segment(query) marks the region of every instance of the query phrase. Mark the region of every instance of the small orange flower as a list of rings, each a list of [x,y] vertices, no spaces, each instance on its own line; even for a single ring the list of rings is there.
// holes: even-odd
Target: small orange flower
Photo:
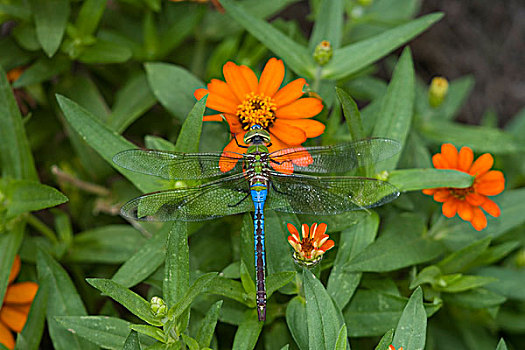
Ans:
[[[473,185],[468,188],[446,188],[424,189],[423,194],[432,195],[435,201],[443,203],[442,210],[443,214],[449,218],[454,217],[457,213],[464,220],[470,222],[475,229],[479,231],[483,229],[487,226],[487,219],[482,209],[493,217],[498,217],[500,214],[500,209],[497,204],[487,197],[500,194],[504,190],[505,180],[502,171],[491,170],[494,161],[492,155],[488,153],[481,155],[477,160],[473,162],[474,158],[473,151],[468,147],[462,147],[459,153],[453,144],[443,144],[441,148],[441,153],[435,154],[432,159],[435,168],[440,169],[452,169],[461,171],[469,174],[475,177]]]
[[[329,240],[329,235],[325,234],[328,226],[324,223],[318,224],[313,222],[310,231],[308,225],[304,224],[302,226],[302,240],[297,229],[292,224],[288,223],[287,226],[289,232],[292,236],[288,236],[288,241],[295,251],[294,254],[294,258],[297,262],[302,263],[308,266],[312,266],[316,264],[321,260],[324,253],[328,250],[334,247],[334,241]]]
[[[389,350],[396,350],[394,346],[393,345],[389,345]],[[397,350],[403,350],[403,347],[401,347]]]
[[[11,331],[17,332],[21,332],[26,322],[30,307],[38,289],[38,285],[33,282],[23,282],[11,284],[19,273],[21,264],[19,256],[16,256],[9,277],[9,285],[5,294],[3,304],[0,310],[0,343],[10,349],[14,349],[15,341]]]
[[[204,121],[221,121],[225,119],[236,139],[232,139],[224,149],[225,152],[244,153],[244,149],[236,143],[246,146],[243,142],[243,136],[250,127],[257,124],[270,132],[271,138],[270,152],[301,145],[308,138],[316,137],[322,134],[325,128],[323,123],[310,119],[323,110],[323,105],[320,99],[311,97],[302,98],[306,81],[302,78],[297,79],[280,88],[284,78],[285,70],[283,62],[275,58],[271,58],[267,63],[259,79],[251,69],[243,65],[239,66],[232,62],[227,62],[223,67],[225,82],[214,79],[207,85],[207,89],[202,88],[195,91],[194,96],[199,100],[208,93],[206,106],[221,113],[204,116]],[[236,164],[224,161],[219,164],[223,172],[230,171]]]

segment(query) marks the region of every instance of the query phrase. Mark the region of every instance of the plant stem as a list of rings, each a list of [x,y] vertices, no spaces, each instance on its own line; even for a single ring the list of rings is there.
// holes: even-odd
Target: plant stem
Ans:
[[[32,214],[28,214],[27,216],[26,214],[26,219],[29,225],[30,225],[38,231],[43,235],[50,239],[53,243],[58,243],[58,240],[56,236],[55,232],[39,219],[35,216]]]

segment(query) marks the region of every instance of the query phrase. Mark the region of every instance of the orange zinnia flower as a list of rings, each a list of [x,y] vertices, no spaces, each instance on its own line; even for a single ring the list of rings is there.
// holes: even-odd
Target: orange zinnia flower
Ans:
[[[16,256],[9,277],[9,285],[5,294],[3,304],[0,310],[0,343],[10,349],[14,349],[15,341],[11,331],[17,332],[21,332],[26,322],[30,307],[38,289],[38,285],[33,282],[23,282],[11,284],[19,273],[21,264],[19,256]]]
[[[396,350],[394,346],[393,345],[389,345],[389,350]],[[403,350],[403,347],[401,347],[397,350]]]
[[[471,222],[472,226],[479,231],[483,229],[487,226],[487,220],[483,210],[494,217],[500,216],[500,208],[490,199],[486,196],[492,196],[500,194],[504,190],[505,182],[502,171],[491,170],[494,161],[492,155],[488,153],[481,155],[477,160],[473,162],[474,158],[473,151],[468,147],[462,147],[459,152],[452,144],[443,144],[441,148],[441,153],[435,154],[432,159],[435,168],[442,169],[451,169],[461,171],[469,174],[475,177],[473,185],[467,188],[446,188],[424,189],[423,193],[429,195],[433,195],[435,201],[443,203],[442,211],[445,216],[451,218],[458,214],[463,220]]]
[[[325,128],[324,124],[314,120],[309,119],[321,112],[323,105],[320,99],[311,97],[301,98],[306,81],[302,78],[296,79],[280,89],[285,74],[284,63],[280,60],[272,58],[267,63],[259,79],[251,69],[243,65],[239,66],[232,62],[227,62],[223,67],[223,72],[226,82],[214,79],[207,85],[207,89],[202,88],[195,91],[194,96],[199,100],[208,93],[206,106],[221,113],[205,116],[203,121],[220,121],[224,119],[228,122],[231,132],[235,136],[224,149],[225,152],[244,153],[244,149],[236,143],[246,146],[243,142],[243,136],[250,127],[257,124],[270,132],[271,138],[270,152],[291,147],[298,146],[309,138],[316,137],[322,134]],[[231,162],[220,162],[221,170],[225,172],[231,170],[236,164]]]
[[[291,235],[288,237],[288,241],[295,251],[294,254],[294,258],[297,262],[308,266],[312,266],[316,264],[321,260],[324,253],[328,250],[334,247],[334,241],[329,240],[329,235],[325,234],[327,230],[327,225],[324,223],[319,224],[313,223],[310,230],[307,224],[302,224],[302,239],[299,235],[299,233],[293,224],[288,223],[287,228]]]

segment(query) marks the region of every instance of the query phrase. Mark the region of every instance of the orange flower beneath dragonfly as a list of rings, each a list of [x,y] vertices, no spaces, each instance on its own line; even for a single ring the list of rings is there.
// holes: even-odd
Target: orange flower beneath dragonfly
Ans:
[[[389,350],[396,350],[394,346],[393,345],[389,345]],[[403,347],[401,347],[397,350],[403,350]]]
[[[334,241],[329,240],[329,235],[326,234],[327,226],[324,222],[320,224],[313,223],[310,230],[307,224],[302,224],[302,239],[294,225],[288,223],[287,228],[291,235],[288,237],[288,241],[295,251],[294,254],[294,258],[297,262],[302,263],[308,266],[312,266],[316,264],[321,260],[324,253],[328,250],[334,247]]]
[[[500,216],[500,209],[497,204],[487,197],[500,194],[504,190],[505,180],[502,171],[491,170],[494,161],[492,155],[488,153],[483,154],[475,162],[472,149],[463,146],[459,152],[453,144],[443,144],[441,148],[441,153],[435,154],[432,159],[435,168],[440,169],[449,169],[458,170],[469,174],[475,177],[473,185],[468,188],[446,188],[424,189],[423,194],[432,195],[435,201],[443,203],[442,210],[443,214],[449,218],[453,217],[457,214],[464,220],[470,222],[475,229],[479,231],[483,229],[487,226],[487,220],[485,214],[482,209],[489,214],[494,217]]]
[[[204,116],[204,121],[221,121],[226,120],[234,137],[224,149],[224,152],[244,153],[244,149],[238,145],[246,146],[243,141],[244,134],[251,126],[258,124],[271,133],[271,139],[270,152],[301,145],[308,138],[316,137],[324,133],[325,125],[315,120],[310,119],[322,111],[323,105],[320,99],[312,97],[301,98],[306,81],[302,78],[297,79],[280,88],[284,78],[285,70],[283,62],[272,57],[267,63],[259,79],[251,69],[243,65],[239,66],[232,62],[227,62],[223,67],[225,82],[214,78],[207,86],[207,90],[203,88],[195,90],[194,96],[199,100],[208,94],[206,106],[221,113]],[[221,170],[225,172],[231,170],[236,164],[231,162],[220,162]]]
[[[21,264],[19,256],[16,256],[9,277],[9,285],[5,294],[3,304],[0,310],[0,343],[10,349],[14,349],[15,341],[11,331],[17,332],[21,332],[26,322],[31,304],[32,303],[38,289],[38,285],[33,282],[21,282],[13,284],[12,283],[20,271]]]

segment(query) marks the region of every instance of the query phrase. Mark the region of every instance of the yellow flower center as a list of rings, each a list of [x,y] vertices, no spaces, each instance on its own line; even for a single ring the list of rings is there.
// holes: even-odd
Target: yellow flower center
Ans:
[[[239,105],[238,105],[236,114],[239,118],[242,124],[244,130],[248,130],[252,126],[256,124],[260,125],[265,129],[272,125],[276,118],[275,114],[277,107],[270,96],[258,95],[252,92],[253,93],[247,94],[243,102]]]

